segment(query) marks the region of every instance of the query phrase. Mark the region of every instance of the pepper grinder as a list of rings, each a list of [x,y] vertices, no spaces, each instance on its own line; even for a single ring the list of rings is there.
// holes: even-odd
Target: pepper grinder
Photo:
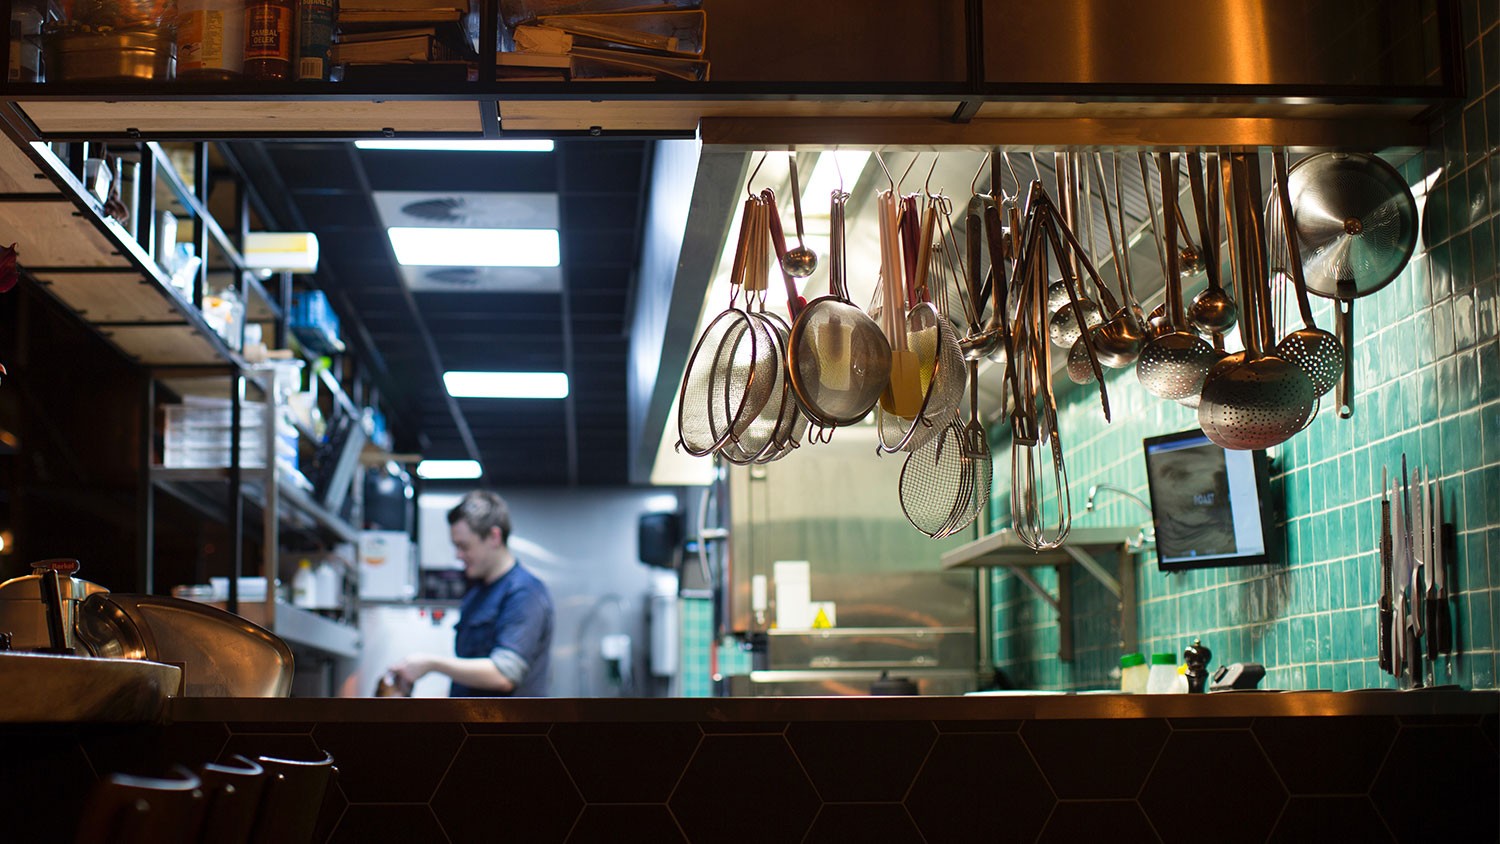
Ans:
[[[1204,693],[1208,676],[1206,668],[1212,657],[1212,651],[1201,643],[1196,637],[1192,644],[1183,651],[1183,658],[1186,669],[1185,675],[1187,680],[1189,693]]]

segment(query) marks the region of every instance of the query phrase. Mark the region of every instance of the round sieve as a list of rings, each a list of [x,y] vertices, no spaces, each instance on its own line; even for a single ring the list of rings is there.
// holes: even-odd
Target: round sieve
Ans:
[[[929,537],[939,538],[954,519],[955,512],[967,507],[971,496],[973,463],[965,457],[964,427],[955,411],[929,442],[911,452],[904,461],[899,480],[899,496],[903,511],[910,523]]]
[[[809,417],[826,427],[849,425],[862,420],[873,408],[889,380],[891,364],[891,345],[877,323],[848,298],[845,244],[845,206],[850,194],[836,190],[831,197],[830,217],[829,294],[808,304],[792,325],[789,347],[788,368],[796,398]]]
[[[742,289],[750,253],[757,199],[752,196],[746,202],[742,211],[738,240],[730,274],[730,299],[728,307],[710,323],[698,341],[689,359],[679,395],[678,419],[680,448],[694,456],[705,456],[716,451],[733,435],[733,423],[743,412],[758,413],[760,406],[748,406],[759,390],[750,390],[754,366],[735,367],[735,359],[756,360],[756,334],[750,330],[749,314],[735,306]]]

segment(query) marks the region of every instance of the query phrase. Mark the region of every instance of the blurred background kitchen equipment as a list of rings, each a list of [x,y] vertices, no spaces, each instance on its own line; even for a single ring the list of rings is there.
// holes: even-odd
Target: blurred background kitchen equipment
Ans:
[[[10,634],[12,649],[115,659],[132,659],[180,665],[183,669],[183,694],[190,696],[279,697],[289,693],[293,669],[292,652],[280,638],[239,616],[192,601],[162,596],[112,593],[102,586],[72,576],[79,568],[77,560],[61,559],[35,563],[36,573],[0,582],[0,630]]]

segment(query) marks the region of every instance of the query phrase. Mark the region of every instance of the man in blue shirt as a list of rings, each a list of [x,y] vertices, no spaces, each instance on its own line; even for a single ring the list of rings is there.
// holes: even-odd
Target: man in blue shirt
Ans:
[[[455,657],[415,654],[390,669],[406,687],[433,670],[452,678],[450,696],[546,696],[550,681],[550,647],[554,624],[553,602],[544,584],[517,561],[507,545],[512,530],[508,506],[498,494],[478,489],[469,493],[448,514],[451,538],[470,584],[462,601],[456,630]]]

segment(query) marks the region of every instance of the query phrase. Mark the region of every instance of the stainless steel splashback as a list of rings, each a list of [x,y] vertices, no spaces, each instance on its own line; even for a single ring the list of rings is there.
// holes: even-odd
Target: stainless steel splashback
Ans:
[[[727,563],[727,628],[742,637],[766,634],[767,650],[762,666],[779,672],[845,670],[870,672],[944,669],[970,672],[976,667],[974,573],[944,572],[939,563],[940,554],[972,538],[972,531],[940,542],[929,539],[907,523],[897,494],[903,456],[876,457],[874,428],[857,427],[838,430],[829,444],[805,445],[785,459],[765,466],[731,468],[728,472],[730,547]],[[779,561],[807,561],[810,599],[816,604],[831,602],[833,628],[825,630],[786,625],[785,608],[778,605],[774,565]],[[764,578],[765,606],[752,599],[761,591],[751,584]]]

